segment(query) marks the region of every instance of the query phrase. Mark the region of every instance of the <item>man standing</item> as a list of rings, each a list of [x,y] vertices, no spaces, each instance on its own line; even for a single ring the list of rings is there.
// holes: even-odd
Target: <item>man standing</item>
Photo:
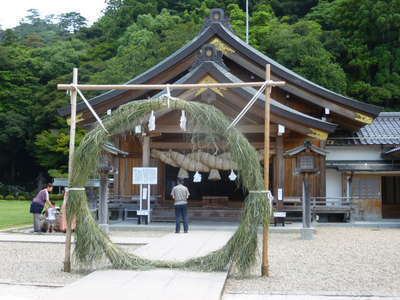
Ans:
[[[49,198],[49,194],[53,189],[53,185],[49,182],[46,187],[39,192],[33,200],[31,204],[30,211],[33,215],[33,218],[34,232],[40,232],[40,216],[42,212],[45,205],[46,204],[51,205]]]
[[[178,184],[174,187],[173,188],[171,192],[171,195],[174,200],[175,211],[176,225],[175,233],[179,233],[180,231],[180,221],[181,217],[182,217],[184,224],[184,232],[187,233],[188,231],[188,227],[187,204],[187,200],[190,195],[189,191],[187,187],[183,185],[183,181],[182,179],[178,179]]]

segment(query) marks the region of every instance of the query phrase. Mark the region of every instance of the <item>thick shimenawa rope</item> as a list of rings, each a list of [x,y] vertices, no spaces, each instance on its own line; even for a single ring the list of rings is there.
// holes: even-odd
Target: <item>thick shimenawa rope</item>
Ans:
[[[151,111],[158,111],[168,109],[185,110],[190,121],[189,125],[193,131],[191,142],[195,145],[205,141],[211,144],[217,141],[226,141],[233,159],[238,164],[238,179],[244,191],[261,191],[265,190],[258,154],[245,137],[235,128],[228,128],[230,122],[224,114],[214,106],[198,102],[190,102],[178,99],[168,100],[163,97],[154,99],[133,101],[120,107],[110,116],[105,117],[103,121],[108,133],[103,130],[99,125],[86,134],[75,153],[71,187],[83,187],[91,176],[95,176],[99,165],[99,159],[102,153],[102,145],[116,135],[132,132],[135,126],[145,123],[148,115]],[[246,275],[250,268],[255,262],[257,254],[257,231],[260,224],[269,224],[270,206],[264,193],[248,193],[238,229],[226,244],[222,248],[202,257],[190,259],[184,262],[171,262],[147,260],[127,252],[112,243],[109,237],[100,228],[92,216],[89,209],[85,190],[74,189],[69,192],[69,199],[67,203],[68,223],[75,219],[77,224],[75,232],[76,242],[74,253],[75,262],[79,266],[92,266],[100,259],[107,258],[114,268],[125,269],[133,269],[157,267],[180,268],[205,271],[219,271],[227,269],[229,265],[234,267],[241,275]]]

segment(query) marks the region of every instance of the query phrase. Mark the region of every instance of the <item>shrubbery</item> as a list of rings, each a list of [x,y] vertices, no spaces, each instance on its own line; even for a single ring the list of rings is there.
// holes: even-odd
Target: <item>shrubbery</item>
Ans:
[[[5,198],[7,200],[15,200],[15,196],[10,194],[8,195],[6,195]]]
[[[54,201],[58,201],[63,200],[63,194],[50,194],[50,199]]]

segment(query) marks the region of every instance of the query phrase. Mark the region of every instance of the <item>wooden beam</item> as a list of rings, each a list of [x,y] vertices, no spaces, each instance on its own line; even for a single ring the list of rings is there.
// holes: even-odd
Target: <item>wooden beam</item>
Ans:
[[[79,84],[58,84],[57,87],[60,90],[75,90],[76,88],[82,90],[90,90],[94,91],[107,90],[162,90],[168,87],[175,90],[180,89],[190,89],[213,88],[227,88],[250,87],[261,87],[265,82],[238,82],[236,83],[207,83],[185,84],[133,84],[113,85],[105,84],[101,85]],[[276,81],[268,80],[267,86],[281,86],[286,83],[283,81]]]
[[[182,131],[182,129],[177,125],[167,125],[159,124],[161,125],[157,125],[156,131],[158,132],[165,133],[173,133],[188,134],[192,134],[193,132],[189,127],[187,131]],[[248,133],[264,133],[264,125],[251,124],[249,125],[238,125],[237,128],[239,131],[245,134]],[[270,133],[273,137],[275,132],[276,133],[277,129],[277,126],[278,125],[275,124],[271,125],[271,131]],[[203,132],[201,131],[196,131],[196,133],[201,133]],[[206,130],[203,131],[204,132],[206,132]]]
[[[151,141],[150,144],[150,148],[153,149],[167,150],[171,149],[180,150],[192,150],[193,148],[198,149],[196,148],[205,149],[215,149],[215,146],[211,144],[205,144],[193,145],[192,143],[188,142],[167,142]],[[264,147],[264,143],[262,142],[252,142],[250,143],[254,148],[259,149],[263,149]],[[218,143],[217,146],[221,149],[228,149],[227,145],[222,143]],[[271,143],[271,148],[273,148],[275,143]],[[275,152],[275,151],[271,149],[271,151]]]

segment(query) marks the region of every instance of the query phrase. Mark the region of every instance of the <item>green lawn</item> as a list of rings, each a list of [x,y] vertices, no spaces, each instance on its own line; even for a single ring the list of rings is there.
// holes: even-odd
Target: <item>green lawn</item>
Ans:
[[[3,229],[23,225],[27,225],[32,224],[32,215],[29,211],[31,201],[22,201],[4,200],[0,200],[0,229]]]
[[[29,225],[33,224],[33,215],[29,212],[31,201],[7,200],[0,200],[0,229],[4,229],[24,225]],[[55,201],[56,206],[61,207],[63,200]]]

